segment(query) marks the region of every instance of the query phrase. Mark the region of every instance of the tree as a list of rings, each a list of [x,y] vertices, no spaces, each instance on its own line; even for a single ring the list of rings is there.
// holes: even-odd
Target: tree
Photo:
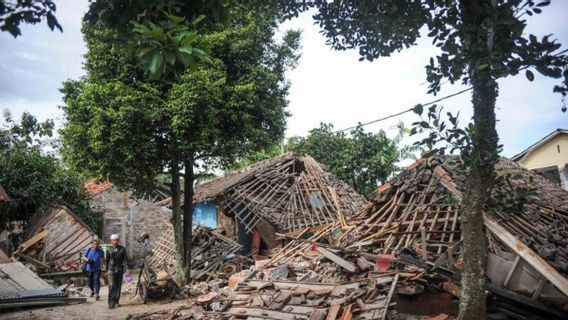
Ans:
[[[55,16],[56,6],[54,0],[20,0],[16,1],[2,0],[0,2],[0,30],[9,32],[15,38],[21,35],[20,23],[36,24],[41,22],[45,18],[48,26],[52,31],[56,28],[62,32],[62,28]]]
[[[234,7],[231,12],[230,28],[207,17],[198,31],[204,38],[211,56],[211,62],[187,69],[167,68],[161,78],[151,78],[133,52],[108,41],[109,37],[119,37],[129,29],[113,25],[114,21],[101,20],[85,25],[83,30],[88,49],[85,62],[86,76],[78,81],[67,81],[63,87],[66,123],[61,133],[64,144],[63,154],[66,161],[76,168],[97,176],[107,178],[120,187],[143,191],[153,188],[155,178],[163,173],[169,174],[178,269],[178,274],[185,282],[190,278],[193,199],[193,185],[198,173],[220,166],[227,166],[236,158],[273,144],[281,139],[285,126],[288,85],[284,77],[285,70],[295,65],[298,55],[299,32],[288,32],[281,43],[274,42],[275,12],[247,12],[246,8]],[[183,192],[183,214],[181,210],[181,192]]]
[[[321,123],[319,128],[311,129],[307,137],[297,137],[289,140],[287,147],[291,151],[312,156],[317,161],[324,164],[336,176],[349,184],[361,194],[368,195],[376,190],[377,186],[385,182],[394,173],[398,170],[396,163],[406,156],[405,150],[398,147],[402,134],[390,140],[382,130],[377,133],[365,132],[362,127],[358,127],[347,134],[343,131],[335,131],[333,125]]]
[[[332,1],[315,1],[311,3],[295,3],[284,6],[284,11],[291,17],[310,7],[318,8],[314,17],[332,47],[339,50],[354,48],[359,50],[360,60],[374,60],[415,45],[423,27],[429,30],[427,35],[441,51],[426,67],[426,76],[430,86],[429,92],[435,94],[446,80],[452,84],[458,81],[472,87],[473,123],[471,127],[471,151],[465,160],[468,171],[461,218],[464,246],[465,269],[462,275],[462,286],[459,319],[480,319],[485,317],[485,272],[487,261],[487,249],[482,216],[484,204],[488,202],[495,179],[494,167],[498,154],[498,137],[495,127],[495,106],[498,93],[497,79],[519,74],[523,69],[529,81],[534,80],[533,68],[545,76],[568,79],[565,51],[559,51],[561,45],[547,35],[540,39],[524,33],[528,17],[540,13],[551,1],[515,0],[465,0],[457,1],[435,0],[420,1],[402,0],[386,1]],[[565,95],[567,80],[553,89]]]
[[[0,152],[0,183],[5,189],[11,200],[0,203],[1,218],[0,229],[11,228],[13,221],[23,222],[25,226],[32,218],[35,213],[45,210],[56,204],[67,206],[96,231],[99,226],[99,222],[89,211],[89,199],[81,180],[75,173],[71,172],[63,166],[60,160],[51,155],[42,153],[42,148],[48,147],[46,139],[52,135],[53,121],[38,122],[36,118],[27,113],[23,114],[19,122],[14,121],[9,113],[6,112],[4,125],[0,130],[2,145]]]

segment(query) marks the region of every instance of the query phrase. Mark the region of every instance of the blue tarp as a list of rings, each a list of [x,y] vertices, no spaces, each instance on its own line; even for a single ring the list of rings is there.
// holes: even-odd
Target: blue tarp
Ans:
[[[212,201],[204,201],[206,202],[196,203],[194,206],[193,217],[193,221],[198,224],[203,225],[207,227],[213,228],[217,228],[216,209],[216,204]]]

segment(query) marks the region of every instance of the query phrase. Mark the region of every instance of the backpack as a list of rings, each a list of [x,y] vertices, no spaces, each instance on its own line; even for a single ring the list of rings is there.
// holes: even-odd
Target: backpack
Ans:
[[[83,259],[81,259],[82,263],[81,270],[84,276],[88,276],[87,266],[88,262],[83,261]],[[88,248],[87,252],[86,252],[85,256],[88,256],[91,249],[92,248]]]

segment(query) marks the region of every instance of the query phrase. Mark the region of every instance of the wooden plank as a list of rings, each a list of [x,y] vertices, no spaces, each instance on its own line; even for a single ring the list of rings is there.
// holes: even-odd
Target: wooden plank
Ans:
[[[306,315],[299,314],[286,312],[269,310],[257,308],[243,307],[233,307],[222,313],[228,315],[233,315],[241,318],[244,316],[250,316],[266,318],[273,319],[290,320],[294,320],[299,319],[296,317],[306,317]]]
[[[562,276],[560,273],[544,260],[535,252],[518,239],[506,229],[502,226],[492,217],[486,213],[484,213],[484,223],[489,230],[506,245],[533,267],[538,271],[558,289],[564,294],[568,296],[568,279]]]
[[[352,306],[351,304],[345,307],[344,307],[342,316],[341,320],[351,320],[352,318],[352,314],[351,310]]]
[[[340,223],[342,228],[346,228],[347,226],[347,224],[343,215],[340,205],[336,190],[331,186],[328,187],[332,197],[337,213],[338,219]]]
[[[521,257],[518,255],[517,255],[514,260],[513,264],[508,271],[503,284],[504,288],[507,288],[508,283],[510,279],[515,271],[520,261]]]
[[[329,289],[333,290],[336,287],[344,287],[347,289],[357,289],[361,287],[361,282],[354,282],[343,284],[329,284],[319,283],[321,284],[313,283],[307,283],[291,281],[272,281],[271,283],[275,289],[288,290],[295,290],[298,288],[306,288],[310,290],[314,290]],[[258,288],[266,284],[268,281],[256,280],[250,280],[245,283],[241,283],[242,285],[246,285],[251,287]],[[366,281],[361,281],[366,283]]]
[[[461,288],[457,285],[451,282],[443,282],[442,285],[442,289],[455,297],[460,298],[461,296]]]
[[[310,319],[311,320],[324,320],[326,317],[326,313],[328,312],[324,309],[317,309],[311,314]]]
[[[348,271],[351,272],[355,272],[356,268],[355,265],[347,261],[335,254],[329,250],[326,249],[319,246],[317,246],[317,250],[321,253],[327,258],[331,260]]]
[[[49,232],[47,229],[43,229],[41,232],[37,233],[32,237],[28,240],[24,242],[17,248],[16,252],[24,252],[47,236]]]
[[[326,320],[334,320],[336,319],[340,309],[340,305],[334,304],[336,305],[332,305],[329,309]]]

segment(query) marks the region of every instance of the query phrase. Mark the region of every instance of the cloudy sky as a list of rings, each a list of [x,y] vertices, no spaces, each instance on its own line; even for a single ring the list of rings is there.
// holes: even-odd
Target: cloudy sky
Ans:
[[[332,123],[338,129],[348,127],[402,111],[416,104],[430,101],[437,98],[426,94],[425,74],[424,67],[436,52],[425,37],[415,47],[372,62],[359,62],[356,51],[339,52],[329,49],[309,13],[282,24],[281,29],[302,29],[302,57],[297,68],[287,73],[292,85],[289,99],[292,116],[288,122],[287,136],[303,135],[322,122]],[[58,88],[66,78],[76,79],[82,75],[82,56],[86,51],[80,31],[81,18],[87,7],[87,0],[60,0],[58,4],[57,16],[64,29],[63,33],[50,31],[45,24],[23,27],[23,36],[15,39],[3,31],[0,36],[0,109],[8,109],[16,116],[27,110],[41,119],[52,118],[61,123],[62,115],[58,107],[62,102]],[[535,81],[530,82],[522,75],[500,81],[500,95],[498,99],[498,130],[504,149],[504,155],[512,156],[556,128],[568,128],[568,113],[561,113],[561,97],[551,92],[556,81],[536,74]],[[540,36],[551,33],[563,43],[568,45],[568,1],[556,1],[541,15],[530,18],[527,32]],[[471,116],[471,106],[469,93],[442,102],[448,111],[461,111],[461,122],[467,122]],[[368,126],[366,130],[377,131],[382,129],[394,135],[396,124],[402,121],[407,125],[416,120],[413,115],[409,114],[402,117]],[[439,97],[462,90],[460,86],[446,84]]]

